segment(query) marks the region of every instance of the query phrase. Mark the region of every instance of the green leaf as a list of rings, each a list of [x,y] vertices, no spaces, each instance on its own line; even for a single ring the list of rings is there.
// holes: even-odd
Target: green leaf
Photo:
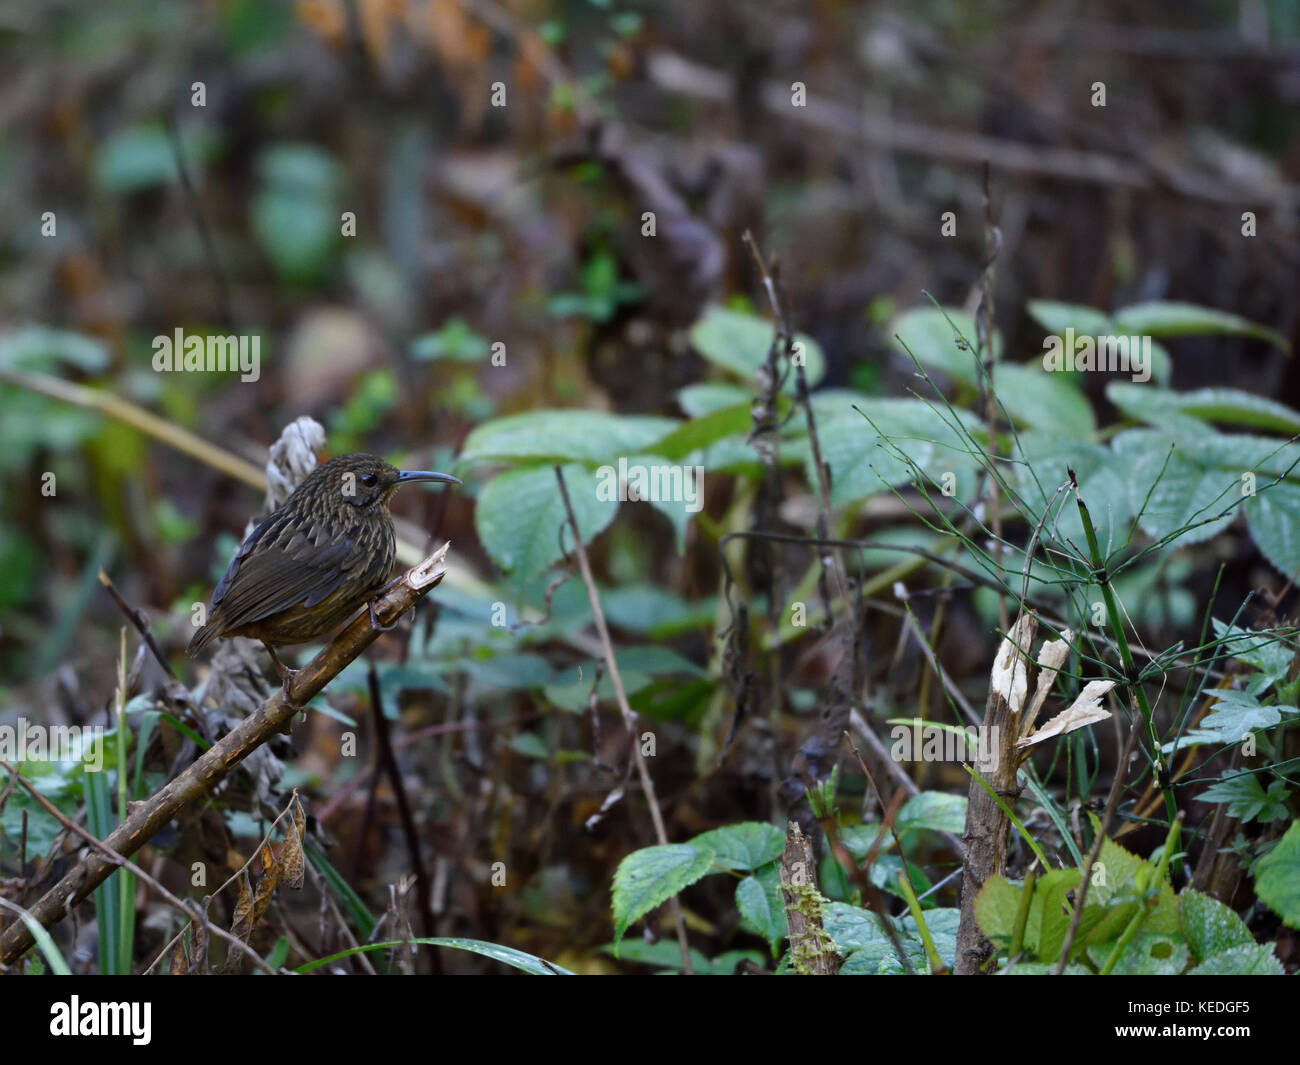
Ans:
[[[602,607],[610,624],[655,638],[665,638],[710,625],[716,609],[716,600],[709,599],[700,603],[690,603],[660,585],[636,584],[605,590],[601,594]]]
[[[618,415],[606,412],[572,409],[533,411],[494,419],[477,427],[467,436],[460,462],[524,460],[554,462],[572,461],[594,464],[616,464],[618,457],[644,452],[649,445],[671,433],[681,423],[673,419],[657,417]]]
[[[1248,822],[1257,819],[1263,823],[1287,819],[1290,815],[1287,799],[1290,788],[1285,780],[1274,781],[1266,792],[1256,774],[1247,772],[1234,773],[1230,772],[1197,796],[1198,801],[1227,804],[1229,816]]]
[[[1027,309],[1030,314],[1048,333],[1063,337],[1068,329],[1073,329],[1076,335],[1101,336],[1114,335],[1117,331],[1111,317],[1105,313],[1088,306],[1041,300],[1028,302]]]
[[[1188,971],[1187,975],[1208,975],[1212,976],[1233,975],[1285,975],[1285,969],[1275,955],[1271,946],[1262,944],[1253,944],[1235,947],[1215,955]]]
[[[977,339],[976,324],[972,316],[954,308],[940,309],[928,306],[908,310],[896,318],[891,325],[890,332],[899,351],[907,358],[908,352],[924,367],[941,371],[961,382],[972,384],[976,381],[978,371],[974,349]]]
[[[1290,577],[1300,570],[1300,485],[1289,480],[1261,487],[1255,497],[1247,499],[1244,505],[1249,529],[1256,546],[1269,562],[1285,576]]]
[[[690,339],[696,350],[706,359],[742,377],[748,382],[754,380],[759,368],[765,364],[776,331],[771,322],[751,314],[718,306],[711,306],[691,328]],[[825,358],[818,344],[807,335],[797,334],[794,339],[796,358],[801,351],[805,359],[805,374],[809,387],[815,387],[825,375]],[[792,394],[796,387],[796,375],[792,368],[783,390]]]
[[[952,907],[939,907],[923,911],[923,917],[937,952],[944,963],[951,971],[955,966],[957,935],[960,919],[960,909]],[[910,911],[902,917],[899,923],[907,942],[911,940],[920,941],[919,926]],[[918,971],[926,971],[924,964]]]
[[[737,385],[717,382],[709,382],[686,386],[679,390],[676,397],[679,405],[688,416],[697,418],[721,409],[752,401],[753,397],[750,391]]]
[[[508,947],[483,941],[456,937],[421,937],[412,939],[369,943],[314,960],[296,968],[295,972],[302,974],[349,956],[370,951],[407,947],[412,944],[449,947],[475,953],[495,960],[532,975],[574,975],[569,971],[554,965],[534,955]]]
[[[934,791],[926,791],[910,797],[900,809],[896,823],[896,829],[900,837],[908,830],[927,829],[940,832],[959,833],[964,831],[967,807],[967,797]]]
[[[1275,632],[1271,631],[1256,632],[1226,623],[1216,618],[1213,622],[1216,638],[1223,642],[1225,651],[1233,657],[1256,668],[1276,682],[1286,676],[1296,650]]]
[[[951,423],[955,420],[972,432],[979,428],[978,419],[965,411],[950,412],[915,399],[860,400],[859,413],[851,409],[818,425],[823,459],[830,464],[832,477],[831,503],[837,506],[870,496],[906,482],[913,476],[905,457],[936,482],[949,471],[957,478],[956,493],[959,498],[966,495],[974,466],[969,443]],[[817,483],[809,446],[802,440],[808,483]]]
[[[707,849],[714,853],[716,863],[726,869],[747,871],[756,869],[779,858],[784,851],[785,839],[780,830],[770,823],[758,822],[744,822],[705,832],[689,842],[698,848]]]
[[[780,942],[789,933],[777,868],[772,864],[756,874],[745,877],[737,887],[735,898],[742,925],[768,941],[773,957],[777,956]]]
[[[171,183],[178,179],[178,171],[171,141],[162,125],[150,123],[134,126],[114,132],[99,147],[94,163],[96,184],[107,192],[123,194]],[[179,133],[187,167],[195,168],[212,155],[216,142],[212,132],[202,127],[186,124]]]
[[[1255,946],[1254,937],[1236,912],[1216,899],[1187,887],[1180,893],[1179,903],[1184,933],[1195,957],[1203,961],[1232,948],[1244,945]]]
[[[1045,962],[1056,959],[1060,954],[1070,922],[1073,910],[1066,896],[1082,882],[1082,870],[1075,868],[1050,870],[1036,881],[1030,910],[1026,945],[1033,949],[1038,959]]]
[[[1249,336],[1265,340],[1290,353],[1290,346],[1285,337],[1273,330],[1231,313],[1181,302],[1152,301],[1125,307],[1115,313],[1114,320],[1121,332],[1162,337],[1213,334],[1228,334]]]
[[[620,864],[613,879],[612,905],[615,922],[615,942],[616,950],[627,928],[646,914],[704,876],[712,869],[714,858],[713,853],[690,844],[671,844],[643,848],[628,855]]]
[[[342,185],[342,170],[332,156],[311,144],[278,144],[265,149],[258,158],[257,167],[262,183],[252,200],[251,209],[252,226],[263,249],[283,278],[298,283],[312,282],[321,275],[334,249],[342,239],[338,198]]]
[[[1117,463],[1111,450],[1102,446],[1065,438],[1056,433],[1029,431],[1019,435],[1019,456],[1023,464],[1015,469],[1019,491],[1035,521],[1042,517],[1050,502],[1053,506],[1053,518],[1046,527],[1062,542],[1069,540],[1079,546],[1086,543],[1078,510],[1072,500],[1056,495],[1056,491],[1067,479],[1067,468],[1074,469],[1083,499],[1089,510],[1103,553],[1122,543],[1127,534],[1127,528],[1135,512],[1127,472]],[[1020,562],[1014,562],[1014,570],[1020,571]]]
[[[1258,897],[1276,913],[1288,927],[1300,929],[1300,821],[1293,821],[1281,839],[1255,866],[1256,890]]]
[[[750,404],[746,402],[735,406],[719,409],[703,416],[691,419],[646,449],[650,453],[675,462],[726,437],[746,434],[752,425],[752,416]]]
[[[49,371],[57,369],[62,362],[88,373],[100,373],[107,369],[109,361],[108,347],[99,339],[78,332],[39,326],[26,326],[0,338],[0,367],[6,368]]]
[[[1186,529],[1169,542],[1168,549],[1199,543],[1211,538],[1230,524],[1236,513],[1235,504],[1241,501],[1238,473],[1211,464],[1205,455],[1175,443],[1170,434],[1143,430],[1133,430],[1117,435],[1112,444],[1117,468],[1123,471],[1130,488],[1130,502],[1135,512],[1145,504],[1141,519],[1142,530],[1155,540]]]
[[[490,351],[490,346],[486,338],[471,329],[464,319],[454,315],[446,321],[438,331],[425,334],[412,342],[408,351],[412,357],[424,361],[435,361],[443,359],[458,362],[476,362],[486,358]]]
[[[823,919],[825,930],[832,938],[841,954],[846,956],[859,950],[873,950],[883,946],[884,952],[892,956],[893,951],[886,934],[879,923],[880,919],[871,911],[844,902],[832,902],[823,907]]]
[[[1189,960],[1189,947],[1179,936],[1167,933],[1144,931],[1138,934],[1126,949],[1113,970],[1114,975],[1177,975],[1185,969]],[[1108,942],[1088,947],[1089,957],[1098,965],[1104,965],[1115,947],[1115,943]]]
[[[1279,723],[1282,716],[1280,710],[1290,710],[1294,712],[1293,708],[1260,705],[1258,698],[1244,691],[1216,690],[1217,701],[1211,712],[1206,715],[1197,729],[1189,730],[1178,747],[1205,743],[1229,745],[1241,742],[1244,736],[1258,729],[1268,729]],[[1173,742],[1164,745],[1166,750],[1174,750]]]
[[[1280,403],[1241,391],[1227,388],[1207,388],[1181,393],[1152,388],[1147,385],[1112,380],[1106,387],[1107,398],[1125,413],[1150,424],[1196,432],[1199,422],[1214,422],[1294,435],[1300,432],[1300,413]]]
[[[1005,949],[1009,946],[1020,904],[1023,887],[1014,885],[1003,876],[995,875],[988,878],[976,896],[974,908],[976,921],[982,933],[1000,948]]]
[[[568,520],[554,471],[550,466],[534,466],[501,473],[488,482],[479,494],[475,512],[475,522],[479,537],[493,560],[503,571],[525,578],[541,572],[561,557],[560,529]],[[583,542],[587,543],[613,520],[618,503],[598,498],[595,475],[585,467],[571,464],[563,467],[563,474]]]
[[[544,761],[549,761],[551,757],[551,752],[540,736],[532,732],[520,732],[511,737],[510,744],[511,749],[522,755]]]
[[[628,940],[620,944],[613,943],[602,946],[598,950],[629,962],[653,965],[665,970],[681,971],[683,967],[680,946],[676,938],[667,938],[651,943],[641,939]],[[697,974],[708,973],[712,963],[698,950],[690,947],[689,954],[693,971]]]
[[[1039,366],[1002,363],[995,369],[994,390],[1013,420],[1019,423],[1077,439],[1086,439],[1094,433],[1096,424],[1091,407],[1070,375],[1047,372]]]

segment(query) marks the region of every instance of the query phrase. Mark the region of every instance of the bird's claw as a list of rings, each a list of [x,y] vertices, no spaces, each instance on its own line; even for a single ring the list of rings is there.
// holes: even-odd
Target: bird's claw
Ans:
[[[367,605],[371,627],[380,632],[386,632],[394,630],[398,625],[398,621],[386,626],[380,623],[375,611],[373,602],[368,602]]]

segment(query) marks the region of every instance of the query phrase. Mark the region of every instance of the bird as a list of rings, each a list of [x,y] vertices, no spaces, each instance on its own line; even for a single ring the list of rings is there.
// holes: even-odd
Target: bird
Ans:
[[[213,592],[206,622],[194,633],[186,651],[192,658],[217,638],[243,636],[259,639],[268,651],[287,690],[297,671],[285,667],[274,647],[304,643],[323,637],[366,606],[373,627],[383,630],[374,614],[374,600],[389,578],[396,556],[395,532],[388,505],[401,484],[426,481],[460,484],[461,480],[449,474],[425,471],[402,471],[375,455],[351,452],[331,459],[312,469],[291,495],[246,536]]]

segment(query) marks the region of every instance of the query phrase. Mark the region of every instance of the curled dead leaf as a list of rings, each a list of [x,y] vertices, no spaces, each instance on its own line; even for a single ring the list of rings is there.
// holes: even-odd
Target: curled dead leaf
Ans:
[[[1101,707],[1101,700],[1115,685],[1115,681],[1090,681],[1070,706],[1050,720],[1045,725],[1017,743],[1017,748],[1024,749],[1050,738],[1068,733],[1110,717],[1110,712]]]

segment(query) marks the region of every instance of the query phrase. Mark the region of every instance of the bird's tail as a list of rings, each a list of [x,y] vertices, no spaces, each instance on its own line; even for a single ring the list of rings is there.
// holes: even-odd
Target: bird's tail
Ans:
[[[218,626],[214,622],[210,621],[197,630],[188,645],[187,654],[192,658],[205,648],[211,641],[219,636]]]

